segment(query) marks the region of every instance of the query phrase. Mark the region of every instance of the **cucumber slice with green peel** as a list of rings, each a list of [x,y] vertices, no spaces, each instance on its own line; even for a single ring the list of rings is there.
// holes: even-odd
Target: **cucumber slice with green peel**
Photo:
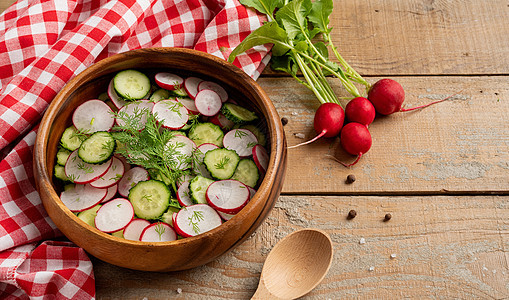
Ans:
[[[127,100],[137,100],[142,99],[149,93],[151,89],[151,85],[150,80],[146,75],[141,72],[131,69],[118,72],[113,79],[113,86],[118,95],[123,98]]]
[[[97,214],[97,212],[101,206],[100,204],[97,205],[91,208],[78,213],[78,215],[76,216],[89,225],[95,228],[95,218]]]
[[[225,148],[218,148],[220,149],[215,149],[205,152],[204,163],[213,178],[220,180],[229,179],[234,173],[240,160],[239,156],[234,150],[230,150]]]
[[[196,125],[189,130],[188,137],[195,142],[196,145],[199,146],[205,143],[211,143],[216,145],[219,147],[223,147],[223,142],[224,134],[220,127],[210,122],[200,123]]]
[[[66,128],[63,133],[60,141],[60,145],[64,148],[70,151],[73,151],[79,148],[83,140],[86,139],[86,135],[79,133],[79,131],[73,126],[69,126],[71,127]]]
[[[254,161],[250,159],[242,159],[238,164],[237,168],[236,168],[235,172],[231,178],[239,181],[246,185],[254,188],[256,186],[260,176],[258,168]]]
[[[64,148],[60,148],[57,153],[56,158],[57,156],[57,164],[64,166],[67,160],[71,153],[72,152]]]
[[[130,189],[128,199],[132,204],[137,217],[148,220],[154,220],[161,216],[167,209],[170,203],[171,193],[167,185],[160,181],[156,180],[140,181],[132,188]]]
[[[78,156],[85,162],[92,164],[100,164],[108,160],[112,157],[116,147],[116,143],[112,135],[109,132],[101,131],[93,134],[85,140],[81,144],[78,151]]]
[[[259,127],[256,126],[252,124],[246,124],[242,125],[238,128],[245,129],[246,129],[252,132],[256,137],[258,141],[258,144],[265,147],[266,145],[267,140],[266,136]]]
[[[57,164],[54,167],[54,176],[58,179],[64,182],[68,182],[71,181],[69,177],[66,175],[65,171],[65,167],[61,165]]]
[[[231,103],[224,103],[221,109],[221,111],[226,118],[233,122],[237,124],[242,124],[253,121],[257,119],[258,119],[257,115],[253,112],[245,108],[235,104]]]
[[[195,204],[205,204],[207,203],[206,196],[206,191],[209,185],[213,183],[215,181],[214,180],[198,175],[196,177],[191,180],[189,184],[189,188],[191,199]]]
[[[164,89],[160,88],[162,89],[157,89],[157,90],[153,92],[149,99],[152,102],[157,102],[161,100],[169,99],[171,95],[169,90]]]

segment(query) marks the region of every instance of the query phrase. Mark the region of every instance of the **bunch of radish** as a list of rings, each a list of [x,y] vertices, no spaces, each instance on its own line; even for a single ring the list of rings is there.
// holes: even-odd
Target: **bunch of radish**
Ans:
[[[157,72],[152,83],[145,74],[135,70],[120,71],[110,82],[104,95],[84,102],[75,109],[72,116],[72,124],[63,132],[54,170],[54,177],[65,185],[60,195],[61,201],[83,221],[103,232],[131,240],[153,242],[174,240],[178,238],[194,236],[213,229],[232,218],[242,210],[254,195],[268,168],[270,155],[265,148],[266,140],[262,129],[251,121],[258,119],[255,114],[231,100],[226,90],[215,82],[193,77],[184,77],[168,72]],[[163,156],[171,156],[177,163],[168,167],[173,173],[164,174],[134,163],[138,158],[141,162],[150,160],[146,147],[137,152],[118,152],[121,139],[115,139],[115,133],[126,127],[134,134],[145,140],[150,136],[143,136],[144,128],[153,128],[152,134],[171,132],[170,138],[162,143]],[[214,151],[223,150],[238,160],[236,165],[230,167],[233,173],[223,178],[216,177],[209,167],[223,163],[222,161],[207,163]],[[201,125],[212,128],[219,134],[218,138],[210,138],[214,131],[205,131],[193,138],[192,131]],[[179,178],[175,182],[167,174],[179,174]],[[134,145],[122,145],[130,150],[135,149]],[[121,81],[115,82],[121,72],[123,77]],[[130,123],[128,118],[136,118]]]
[[[346,167],[350,167],[356,164],[364,154],[368,152],[372,145],[372,139],[368,127],[374,120],[377,113],[381,115],[389,115],[398,112],[406,112],[424,108],[434,104],[442,102],[450,98],[450,97],[429,103],[421,106],[410,108],[402,108],[405,97],[404,89],[397,81],[390,79],[381,79],[368,88],[367,98],[363,97],[356,97],[350,100],[343,110],[342,105],[335,103],[322,103],[315,113],[314,120],[314,129],[318,135],[314,138],[310,140],[287,148],[295,148],[312,142],[321,137],[326,137],[330,138],[339,136],[341,147],[349,154],[356,156],[356,158],[351,164],[336,160]]]

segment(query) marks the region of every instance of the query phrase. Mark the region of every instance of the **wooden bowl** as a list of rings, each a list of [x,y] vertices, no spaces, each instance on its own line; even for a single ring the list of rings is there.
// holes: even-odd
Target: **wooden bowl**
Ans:
[[[269,98],[256,82],[237,67],[211,55],[193,50],[174,48],[150,48],[126,52],[102,60],[88,68],[73,79],[59,92],[46,111],[39,128],[34,152],[34,166],[36,182],[43,204],[48,214],[56,225],[65,236],[92,255],[111,264],[131,269],[147,271],[173,271],[189,269],[208,263],[242,242],[251,235],[271,211],[280,193],[286,168],[286,141],[280,119]],[[212,230],[196,236],[175,241],[154,243],[133,241],[118,238],[102,232],[86,224],[65,207],[59,198],[60,189],[52,180],[55,159],[60,137],[66,127],[70,125],[71,114],[77,106],[87,100],[95,98],[102,92],[106,91],[107,84],[114,73],[129,68],[144,69],[170,70],[185,76],[192,75],[215,81],[223,85],[240,104],[255,110],[261,118],[267,133],[270,162],[267,172],[254,197],[235,217]]]

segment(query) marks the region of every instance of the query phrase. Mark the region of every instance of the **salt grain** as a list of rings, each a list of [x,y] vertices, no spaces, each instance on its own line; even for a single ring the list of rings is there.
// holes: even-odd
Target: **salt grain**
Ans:
[[[176,292],[179,294],[183,293],[182,292],[182,289],[181,288],[177,288]]]
[[[375,267],[373,266],[372,265],[369,269],[370,272],[374,271]]]
[[[298,113],[294,111],[295,112],[290,113],[294,116],[297,116],[298,114]]]
[[[360,244],[365,244],[366,242],[365,238],[360,238],[359,243]]]
[[[390,255],[391,259],[397,258],[396,257],[396,253],[395,255],[394,253]]]
[[[296,132],[295,137],[302,139],[304,139],[305,138],[305,134],[301,133],[297,133]]]

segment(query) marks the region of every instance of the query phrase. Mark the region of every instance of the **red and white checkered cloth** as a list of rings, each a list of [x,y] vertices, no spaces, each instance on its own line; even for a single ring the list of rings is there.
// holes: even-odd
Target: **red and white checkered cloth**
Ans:
[[[67,242],[51,242],[47,240],[61,235],[44,210],[35,187],[32,165],[32,154],[38,123],[48,105],[66,82],[92,64],[108,56],[133,49],[164,46],[192,48],[210,53],[225,59],[240,41],[265,21],[265,17],[245,8],[236,0],[19,0],[0,15],[0,245],[0,299],[93,299],[96,295],[91,261],[83,250]],[[256,80],[270,59],[269,47],[261,46],[237,58],[235,64]]]

